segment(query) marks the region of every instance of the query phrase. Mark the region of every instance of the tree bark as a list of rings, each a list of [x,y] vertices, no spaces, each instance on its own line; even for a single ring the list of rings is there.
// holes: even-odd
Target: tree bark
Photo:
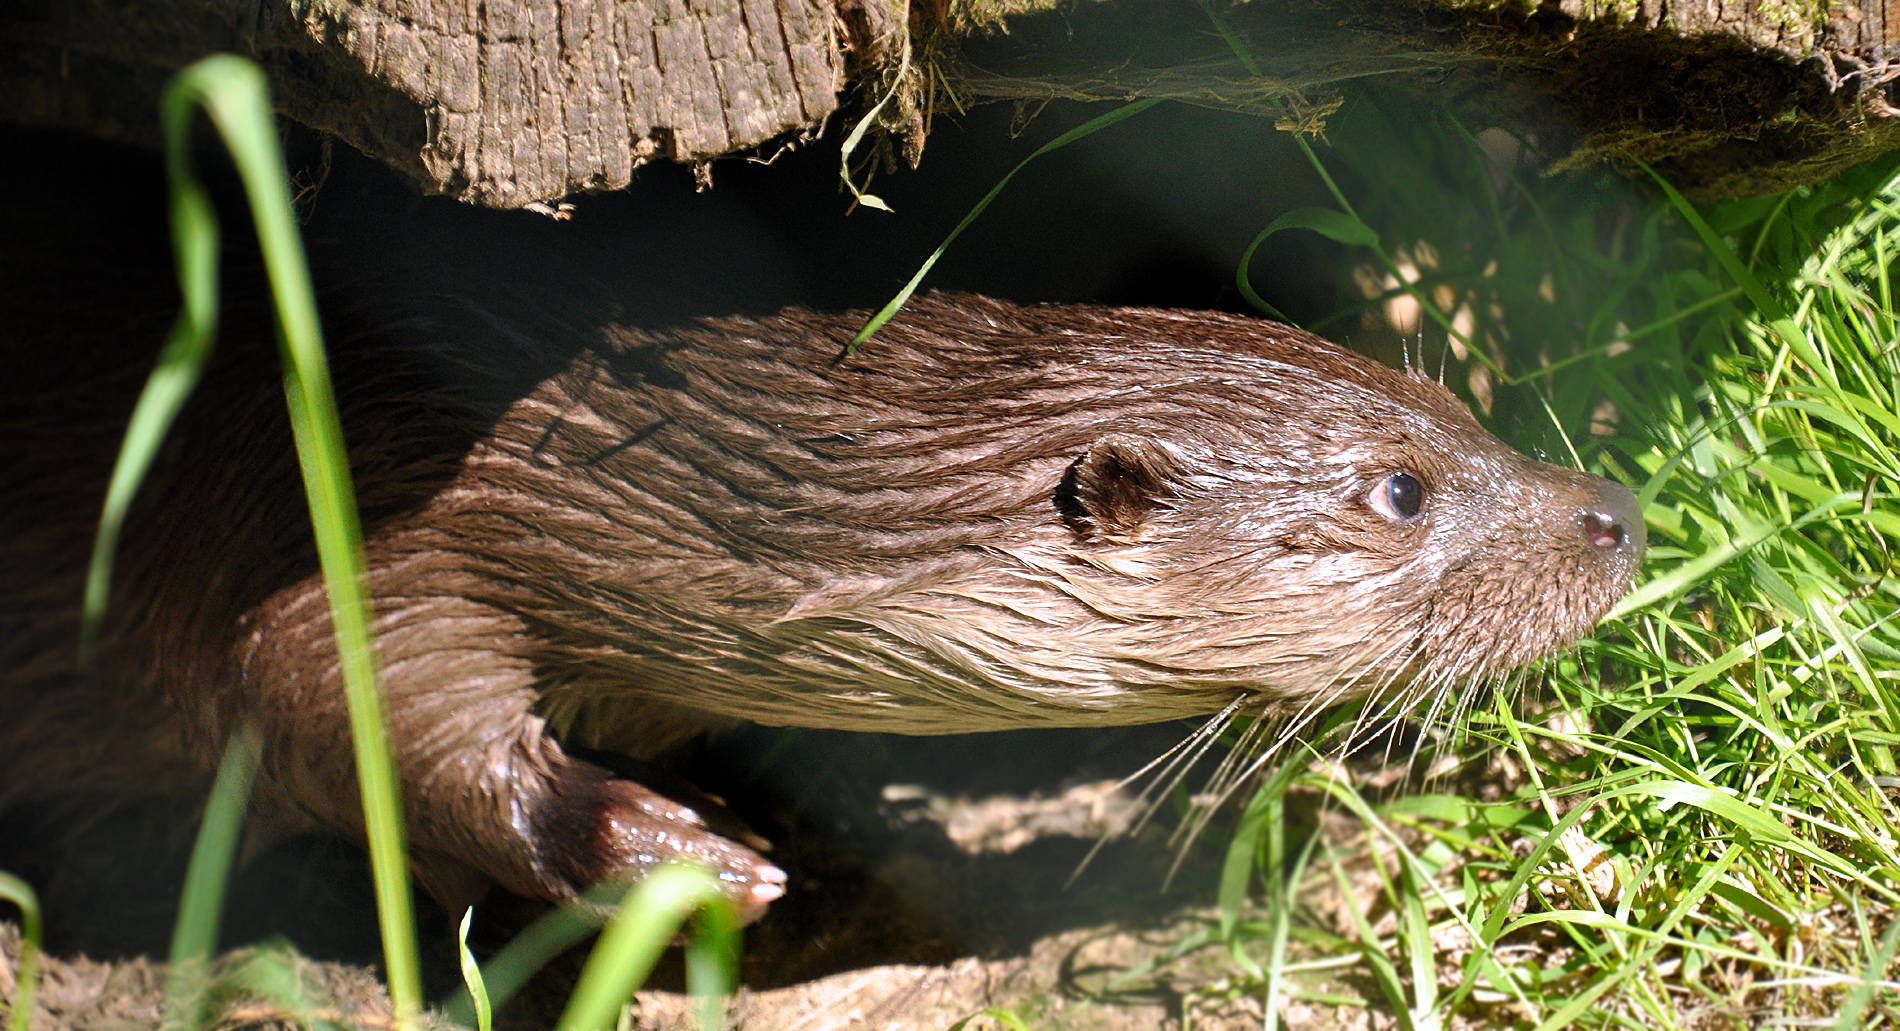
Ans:
[[[822,127],[849,85],[890,100],[878,125],[906,136],[905,154],[918,154],[929,83],[948,82],[960,95],[1122,97],[1159,92],[1195,102],[1258,106],[1286,124],[1313,127],[1330,84],[1353,75],[1410,72],[1417,87],[1537,139],[1559,166],[1637,157],[1703,197],[1770,192],[1813,181],[1900,143],[1900,7],[1883,0],[1262,0],[1214,8],[1240,39],[1267,41],[1281,52],[1255,74],[1238,64],[1198,3],[1168,0],[1078,3],[1052,15],[1045,0],[734,0],[14,0],[0,12],[0,120],[75,128],[102,136],[156,143],[156,95],[170,72],[212,51],[244,53],[266,66],[283,113],[382,159],[430,191],[497,208],[552,202],[572,192],[622,187],[640,163],[658,158],[698,164]],[[1138,37],[1118,41],[1089,28],[1118,18],[1140,23]],[[980,72],[956,58],[960,44],[990,63]],[[1142,49],[1173,55],[1144,67],[1128,55]],[[1033,38],[1038,47],[1010,57],[1010,42]]]
[[[693,163],[752,148],[786,133],[813,129],[835,110],[844,79],[844,55],[835,0],[28,0],[0,23],[0,117],[17,122],[78,128],[100,135],[156,143],[156,95],[166,75],[207,53],[243,53],[266,67],[282,112],[383,159],[432,191],[499,208],[551,201],[576,191],[624,187],[636,165],[655,157]]]

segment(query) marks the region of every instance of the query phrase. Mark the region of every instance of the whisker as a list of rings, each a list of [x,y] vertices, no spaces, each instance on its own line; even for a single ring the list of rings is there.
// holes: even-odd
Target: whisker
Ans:
[[[1099,836],[1065,883],[1065,889],[1073,885],[1112,836],[1133,836],[1145,827],[1155,810],[1158,799],[1149,797],[1164,780],[1169,785],[1160,795],[1169,792],[1217,739],[1249,696],[1240,695],[1181,740],[1136,771],[1118,782],[1114,788],[1122,790],[1160,765],[1162,771],[1132,802],[1140,814],[1132,825],[1120,835],[1105,832]]]

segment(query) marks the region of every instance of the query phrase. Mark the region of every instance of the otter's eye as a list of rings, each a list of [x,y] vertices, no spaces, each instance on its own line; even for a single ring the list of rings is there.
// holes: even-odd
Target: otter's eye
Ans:
[[[1422,508],[1425,495],[1424,485],[1411,474],[1401,472],[1389,475],[1373,486],[1368,497],[1369,506],[1383,516],[1395,522],[1406,522],[1416,517]]]

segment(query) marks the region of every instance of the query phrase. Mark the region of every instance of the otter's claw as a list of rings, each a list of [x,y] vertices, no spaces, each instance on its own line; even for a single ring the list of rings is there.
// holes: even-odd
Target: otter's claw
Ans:
[[[625,884],[646,875],[668,862],[705,868],[717,878],[747,924],[761,917],[770,903],[786,894],[787,875],[752,849],[711,829],[702,811],[632,781],[615,778],[602,781],[595,790],[593,825],[588,846],[565,873],[570,884],[581,886],[609,880]],[[717,822],[736,822],[724,813],[714,813]]]

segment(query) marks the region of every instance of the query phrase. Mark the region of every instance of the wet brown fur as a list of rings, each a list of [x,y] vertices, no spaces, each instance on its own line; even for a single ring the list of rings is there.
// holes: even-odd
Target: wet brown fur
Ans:
[[[678,802],[567,754],[557,738],[647,758],[725,720],[927,734],[1041,725],[1138,723],[1215,712],[1244,695],[1265,711],[1298,712],[1358,694],[1449,690],[1570,643],[1627,589],[1642,546],[1592,547],[1580,515],[1619,504],[1605,480],[1533,461],[1499,444],[1447,390],[1273,323],[1216,314],[1071,306],[1018,307],[976,296],[919,299],[858,354],[844,351],[863,314],[714,319],[659,332],[616,329],[582,351],[513,329],[472,301],[456,304],[490,346],[465,347],[454,319],[334,333],[370,565],[369,583],[418,869],[437,894],[461,899],[486,883],[557,898],[601,876],[681,853],[712,861],[742,893],[773,879],[771,868]],[[19,369],[0,426],[0,803],[75,788],[117,793],[169,789],[166,771],[203,771],[240,721],[258,725],[267,741],[262,788],[274,805],[352,835],[361,832],[344,702],[268,347],[230,341],[146,486],[129,522],[98,667],[73,668],[81,575],[107,473],[141,370],[76,369],[59,354]],[[1425,511],[1399,526],[1367,505],[1368,493],[1395,471],[1425,484]]]

